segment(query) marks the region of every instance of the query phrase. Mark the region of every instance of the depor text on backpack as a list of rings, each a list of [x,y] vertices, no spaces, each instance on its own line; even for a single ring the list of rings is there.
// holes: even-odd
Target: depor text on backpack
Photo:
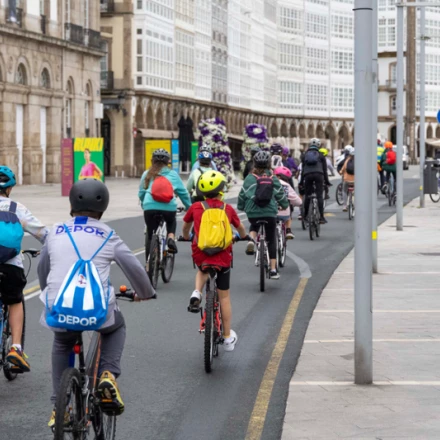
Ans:
[[[8,211],[0,211],[0,264],[5,263],[19,254],[21,250],[22,239],[24,235],[24,230],[16,213],[17,207],[17,202],[10,201],[10,206]]]
[[[170,203],[174,196],[174,189],[170,181],[166,177],[158,175],[154,180],[151,189],[151,194],[153,199],[158,202],[163,203]]]
[[[95,253],[89,260],[84,260],[81,256],[71,234],[66,225],[63,225],[65,231],[68,235],[78,257],[78,261],[73,265],[67,274],[62,284],[52,307],[49,307],[46,299],[46,322],[50,327],[63,329],[71,331],[88,331],[97,330],[105,323],[108,311],[109,291],[110,287],[105,291],[97,269],[92,260],[99,254],[113,234],[112,230],[103,243]]]
[[[264,175],[260,176],[253,174],[257,181],[256,184],[256,189],[254,197],[254,203],[258,206],[263,208],[269,204],[272,199],[273,195],[273,176]]]
[[[354,158],[351,158],[347,160],[346,170],[349,175],[354,175],[355,173],[355,162]]]
[[[395,165],[396,163],[396,152],[392,150],[388,150],[386,154],[386,164],[389,165]]]
[[[226,203],[221,208],[215,207],[210,207],[206,201],[202,201],[202,205],[204,210],[201,220],[197,243],[199,249],[208,255],[212,256],[228,248],[232,244],[233,238],[232,228],[226,212]]]
[[[304,160],[306,165],[311,165],[309,166],[316,165],[319,161],[320,157],[320,153],[316,150],[309,150],[305,153]]]

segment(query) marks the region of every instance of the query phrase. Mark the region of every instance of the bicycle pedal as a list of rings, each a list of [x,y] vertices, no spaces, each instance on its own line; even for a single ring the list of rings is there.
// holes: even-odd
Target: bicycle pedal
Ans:
[[[201,311],[201,307],[195,306],[188,306],[187,309],[188,312],[196,314],[196,313],[200,313]]]
[[[14,374],[24,374],[24,371],[20,368],[16,366],[13,365],[9,367],[9,371]]]

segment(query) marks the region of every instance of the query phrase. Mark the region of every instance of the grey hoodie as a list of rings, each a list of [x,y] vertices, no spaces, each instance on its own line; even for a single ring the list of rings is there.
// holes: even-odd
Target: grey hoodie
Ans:
[[[40,298],[45,305],[52,306],[63,282],[72,265],[76,263],[78,258],[74,248],[62,224],[55,224],[49,234],[42,250],[38,267],[38,276],[42,291]],[[143,266],[117,234],[113,233],[110,239],[93,261],[98,271],[105,291],[109,285],[110,269],[113,261],[121,268],[127,278],[128,282],[141,299],[150,299],[155,293]],[[109,226],[102,222],[88,217],[77,217],[65,223],[71,234],[83,259],[90,259],[108,236],[112,230]],[[116,299],[114,290],[110,283],[110,290],[109,307],[106,322],[102,328],[108,327],[114,323],[114,311],[119,310]],[[44,311],[40,321],[42,325],[47,326]],[[51,329],[55,331],[63,331],[59,329]]]

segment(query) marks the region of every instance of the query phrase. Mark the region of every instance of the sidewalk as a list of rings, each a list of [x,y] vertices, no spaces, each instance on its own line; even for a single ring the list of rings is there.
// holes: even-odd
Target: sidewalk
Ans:
[[[297,368],[290,385],[282,440],[305,439],[440,439],[440,288],[437,284],[440,273],[440,204],[433,204],[427,196],[425,210],[418,209],[419,199],[414,199],[404,210],[404,232],[395,231],[395,215],[382,225],[379,232],[379,274],[374,276],[373,308],[374,344],[374,386],[354,386],[354,290],[354,252],[350,253],[335,272],[322,294],[309,326]]]
[[[70,206],[68,197],[61,197],[61,184],[47,184],[45,185],[27,185],[14,187],[13,191],[11,195],[12,199],[24,204],[35,216],[47,226],[51,226],[55,223],[65,221],[69,218]],[[140,179],[136,178],[107,178],[106,183],[110,192],[110,202],[109,207],[102,219],[106,222],[118,219],[143,215],[142,209],[139,204],[138,191]],[[226,199],[237,197],[242,185],[242,182],[237,175],[237,182],[226,195]],[[188,176],[181,176],[185,184]]]

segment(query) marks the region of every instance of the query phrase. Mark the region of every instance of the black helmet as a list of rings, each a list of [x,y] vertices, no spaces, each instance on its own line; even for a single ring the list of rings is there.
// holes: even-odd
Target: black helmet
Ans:
[[[268,168],[269,166],[271,157],[269,152],[262,150],[255,154],[255,155],[253,159],[254,163],[255,166],[259,168]]]
[[[259,146],[253,145],[255,146],[252,146],[250,150],[251,156],[252,157],[254,157],[256,153],[257,153],[262,150],[261,149]]]
[[[283,149],[282,145],[278,143],[275,143],[271,145],[270,149],[271,153],[275,155],[279,155],[281,154]]]
[[[77,181],[72,187],[70,191],[69,198],[71,206],[71,212],[89,212],[104,213],[108,207],[109,201],[109,192],[105,184],[99,180],[92,178],[88,178]]]
[[[164,149],[158,149],[153,152],[153,154],[152,159],[153,163],[159,162],[163,162],[167,164],[170,160],[170,154]]]

